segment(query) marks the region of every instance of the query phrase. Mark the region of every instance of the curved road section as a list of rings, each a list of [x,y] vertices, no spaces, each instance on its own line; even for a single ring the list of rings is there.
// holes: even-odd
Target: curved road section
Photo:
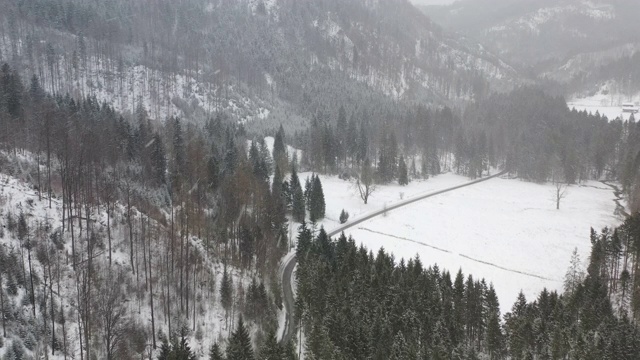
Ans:
[[[341,225],[326,233],[330,238],[350,228],[387,212],[406,206],[424,199],[439,195],[486,181],[506,174],[508,170],[504,170],[496,174],[483,178],[468,182],[464,184],[429,193],[416,196],[393,204],[386,207],[370,213]],[[294,297],[292,285],[292,277],[293,271],[298,262],[297,261],[294,254],[285,258],[282,269],[282,278],[284,302],[286,315],[286,319],[280,343],[285,344],[289,342],[293,336],[294,310]]]

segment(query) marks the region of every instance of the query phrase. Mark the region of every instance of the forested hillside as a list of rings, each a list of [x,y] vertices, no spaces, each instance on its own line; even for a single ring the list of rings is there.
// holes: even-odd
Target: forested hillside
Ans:
[[[12,0],[3,0],[0,4],[4,10],[1,15],[0,59],[11,64],[28,76],[35,74],[42,78],[43,87],[55,94],[79,96],[96,95],[100,101],[106,100],[119,110],[134,113],[138,103],[143,103],[152,118],[162,120],[173,115],[204,121],[214,111],[223,110],[242,122],[273,117],[272,129],[280,122],[291,122],[298,126],[317,111],[338,107],[347,99],[352,108],[375,102],[391,106],[392,101],[421,101],[438,104],[472,100],[496,89],[507,89],[517,82],[518,76],[510,67],[473,43],[468,44],[444,33],[406,1],[390,0],[365,2],[355,1],[218,1],[202,0],[147,2],[116,1],[102,2],[38,0],[25,2]]]
[[[46,356],[120,359],[133,358],[159,351],[161,342],[183,338],[201,358],[213,342],[223,342],[235,329],[241,314],[256,346],[261,346],[267,334],[277,331],[277,310],[281,303],[276,267],[288,247],[285,199],[278,187],[272,192],[268,181],[274,165],[264,141],[253,143],[249,150],[236,122],[221,115],[204,126],[187,125],[177,118],[169,118],[165,125],[152,124],[141,106],[134,117],[124,118],[111,107],[92,98],[80,99],[46,94],[35,76],[25,88],[20,74],[4,64],[0,76],[0,171],[2,178],[0,230],[0,274],[5,352],[6,359]],[[286,152],[278,157],[289,167]]]
[[[631,98],[640,92],[640,50],[634,52],[630,52],[612,61],[603,63],[599,66],[594,66],[591,72],[584,72],[579,76],[575,76],[570,84],[570,90],[576,92],[582,91],[584,95],[590,95],[597,92],[603,88],[613,95],[618,94],[623,94]]]

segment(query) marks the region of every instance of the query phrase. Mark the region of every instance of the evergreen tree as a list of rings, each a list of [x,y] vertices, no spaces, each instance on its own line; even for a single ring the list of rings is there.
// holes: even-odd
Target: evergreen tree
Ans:
[[[241,227],[239,237],[240,235],[240,239],[239,247],[240,255],[243,266],[248,267],[250,266],[253,259],[255,248],[253,235],[246,225],[243,224]]]
[[[278,343],[276,337],[275,331],[269,331],[266,336],[265,341],[260,350],[259,360],[279,360],[283,359],[284,355],[284,351]]]
[[[182,129],[181,122],[179,118],[175,117],[173,120],[173,160],[174,166],[173,173],[175,180],[174,180],[179,189],[181,185],[181,180],[186,174],[186,151]]]
[[[300,226],[297,239],[296,256],[299,262],[304,262],[306,258],[306,255],[310,249],[313,238],[311,231],[306,225],[307,224],[303,222]]]
[[[311,204],[312,184],[312,178],[308,177],[307,177],[305,181],[304,195],[306,207],[309,212],[311,208]]]
[[[408,346],[404,337],[402,333],[398,332],[395,337],[393,343],[391,351],[391,355],[390,360],[407,360],[411,358],[409,353]]]
[[[504,343],[500,320],[500,311],[498,299],[493,284],[491,284],[485,298],[485,312],[487,328],[486,333],[486,348],[492,359],[493,358],[502,358],[504,351]]]
[[[358,137],[357,152],[357,159],[358,163],[362,162],[369,157],[368,149],[369,141],[366,126],[363,120],[360,127],[360,132]]]
[[[340,212],[339,222],[342,224],[346,223],[348,221],[349,217],[349,213],[342,209],[341,214]]]
[[[276,134],[274,140],[273,154],[272,154],[274,161],[275,165],[280,167],[280,169],[285,170],[289,160],[285,143],[285,134],[282,125],[280,125],[279,129]]]
[[[229,340],[229,343],[227,348],[226,359],[229,360],[253,360],[254,356],[250,338],[247,330],[245,327],[242,316],[240,316],[238,322],[235,332],[233,332]]]
[[[404,156],[401,156],[399,161],[398,172],[398,183],[403,186],[408,185],[409,181],[407,167],[405,161]]]
[[[36,104],[40,104],[44,99],[46,95],[45,91],[41,88],[40,82],[37,75],[34,74],[31,79],[29,94],[31,98],[34,102]]]
[[[271,190],[272,199],[271,204],[271,214],[273,229],[284,229],[287,220],[286,215],[287,206],[286,203],[286,197],[284,190],[282,175],[280,168],[276,163]]]
[[[301,223],[304,222],[306,215],[305,199],[301,185],[299,181],[295,164],[292,164],[291,171],[291,178],[289,182],[289,190],[291,193],[292,198],[291,201],[292,214],[294,221]]]
[[[226,137],[225,150],[226,150],[224,158],[224,172],[226,175],[230,175],[234,173],[237,167],[238,163],[238,152],[235,143],[234,137],[230,129],[227,127],[226,133]]]
[[[253,173],[255,178],[263,182],[267,182],[269,177],[269,171],[267,161],[264,157],[264,153],[260,151],[260,142],[254,139],[251,143],[249,153],[249,160],[252,166]]]
[[[575,247],[572,254],[570,266],[565,276],[564,287],[565,293],[570,294],[574,292],[579,284],[583,281],[584,275],[580,258],[576,248]]]
[[[187,329],[182,327],[181,331],[180,338],[179,342],[174,345],[172,351],[172,355],[169,356],[169,359],[174,360],[196,360],[196,356],[194,352],[190,348],[187,338]]]
[[[209,360],[224,360],[224,357],[218,343],[214,343],[211,347],[209,353]]]
[[[210,190],[216,191],[220,183],[220,164],[218,156],[217,149],[213,146],[207,162],[207,166],[208,186]]]
[[[232,303],[233,284],[232,279],[227,270],[226,264],[225,264],[222,280],[220,287],[220,300],[226,314],[225,321],[228,317],[229,310],[231,309]]]
[[[279,167],[277,163],[275,166],[273,179],[272,181],[271,192],[273,196],[278,196],[282,197],[284,196],[283,191],[283,177]]]
[[[381,182],[388,183],[397,177],[398,159],[397,157],[398,149],[396,137],[394,131],[389,129],[389,127],[386,123],[382,128],[381,141],[381,148],[379,149],[378,176]]]
[[[315,223],[320,220],[324,218],[325,214],[326,208],[322,186],[320,179],[317,174],[313,179],[311,190],[310,201],[310,218],[311,222]]]
[[[166,179],[165,180],[166,170],[166,159],[165,150],[160,136],[156,133],[153,138],[151,157],[153,172],[154,179],[157,184],[164,184]]]
[[[346,112],[344,106],[340,106],[336,125],[336,133],[335,150],[336,156],[341,163],[346,166],[347,150],[348,145],[347,145],[348,123],[347,125]]]
[[[23,85],[19,75],[5,63],[2,66],[0,70],[0,105],[4,105],[5,108],[9,116],[14,119],[19,118],[22,114],[23,109],[22,104]]]
[[[297,360],[298,358],[295,346],[293,342],[290,342],[284,345],[283,354],[283,360]]]
[[[180,339],[175,339],[169,344],[168,340],[165,338],[162,339],[162,343],[160,348],[160,352],[158,356],[158,360],[196,360],[196,355],[191,349],[187,339],[187,329],[183,327],[180,331]]]
[[[258,148],[260,156],[260,166],[265,174],[267,178],[272,175],[274,163],[271,152],[269,150],[266,143],[265,138],[261,137],[258,140]]]

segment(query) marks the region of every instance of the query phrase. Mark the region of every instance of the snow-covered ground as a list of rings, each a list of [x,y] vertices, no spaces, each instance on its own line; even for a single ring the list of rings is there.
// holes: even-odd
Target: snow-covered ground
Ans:
[[[636,105],[640,104],[640,94],[631,97],[620,95],[613,95],[600,93],[589,97],[575,98],[568,102],[567,104],[570,109],[575,109],[579,111],[586,111],[593,114],[597,112],[601,115],[605,116],[610,120],[614,120],[618,118],[629,121],[630,113],[623,113],[621,106],[624,103],[635,103]],[[636,114],[635,117],[636,121],[640,118],[640,114]]]
[[[573,249],[577,248],[585,266],[590,252],[589,227],[597,229],[618,224],[620,220],[614,216],[613,190],[601,183],[593,182],[571,186],[562,202],[560,211],[555,209],[554,186],[497,178],[489,181],[426,199],[363,223],[346,232],[375,253],[381,247],[395,255],[397,259],[419,256],[424,265],[438,264],[441,269],[448,269],[454,277],[460,267],[465,275],[472,274],[474,278],[484,278],[495,285],[503,312],[510,309],[521,289],[529,300],[544,288],[561,290]],[[401,199],[450,187],[470,181],[464,177],[451,174],[444,174],[425,181],[415,181],[404,187],[393,185],[381,187],[371,197],[368,205],[364,205],[352,183],[333,177],[321,177],[326,200],[327,218],[322,225],[329,230],[338,225],[338,216],[343,208],[350,213],[352,219],[358,215],[382,208]],[[310,174],[301,174],[301,180]]]

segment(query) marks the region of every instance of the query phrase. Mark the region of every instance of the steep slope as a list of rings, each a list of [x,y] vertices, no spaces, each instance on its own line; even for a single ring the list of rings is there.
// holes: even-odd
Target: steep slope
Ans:
[[[471,100],[491,89],[508,89],[519,80],[514,70],[478,45],[449,36],[420,13],[407,0],[349,1],[275,0],[265,1],[249,0],[233,1],[211,0],[165,1],[116,1],[102,2],[37,0],[33,1],[1,0],[3,33],[0,37],[0,59],[40,76],[51,92],[98,96],[99,100],[114,101],[116,109],[133,111],[141,103],[158,119],[174,114],[200,119],[217,110],[224,110],[243,121],[268,117],[269,112],[291,106],[293,111],[304,116],[348,102],[354,105],[383,101],[425,101],[438,104]]]

